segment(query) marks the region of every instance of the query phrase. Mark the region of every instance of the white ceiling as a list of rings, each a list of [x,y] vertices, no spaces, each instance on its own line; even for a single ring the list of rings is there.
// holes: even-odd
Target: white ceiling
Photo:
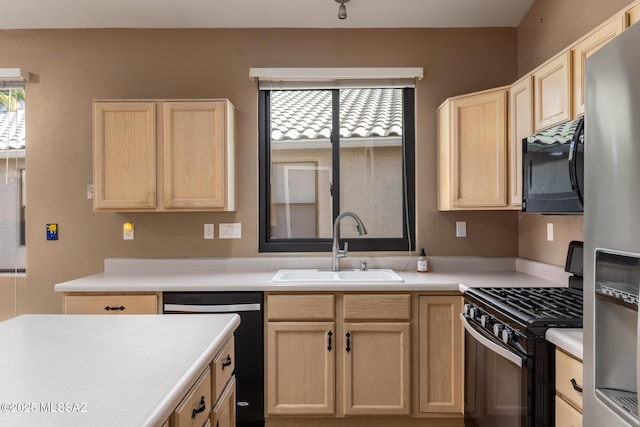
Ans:
[[[73,28],[262,28],[266,27],[287,28],[369,28],[420,27],[516,27],[535,0],[351,0],[346,4],[348,15],[347,20],[338,20],[337,15],[339,4],[332,0],[17,0],[4,2],[0,14],[0,29]]]

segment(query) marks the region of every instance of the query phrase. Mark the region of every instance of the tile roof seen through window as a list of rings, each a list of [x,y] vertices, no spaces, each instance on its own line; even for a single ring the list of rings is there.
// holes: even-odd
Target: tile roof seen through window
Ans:
[[[0,112],[0,150],[15,149],[25,149],[25,110],[19,110],[14,112],[8,112],[6,111]]]
[[[402,89],[393,89],[376,88],[372,89],[340,89],[340,138],[350,138],[397,137],[402,136]],[[271,139],[276,142],[302,140],[329,139],[331,135],[331,90],[286,90],[286,91],[271,91]]]

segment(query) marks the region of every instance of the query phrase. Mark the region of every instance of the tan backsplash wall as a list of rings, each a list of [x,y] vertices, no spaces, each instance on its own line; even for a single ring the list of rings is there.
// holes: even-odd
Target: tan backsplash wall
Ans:
[[[584,35],[631,3],[629,0],[612,0],[608,1],[594,0],[536,0],[517,29],[518,39],[518,75],[522,76],[563,50]],[[583,216],[544,216],[536,214],[519,214],[519,257],[564,266],[568,244],[572,240],[583,240]],[[554,241],[547,241],[546,223],[554,223]]]
[[[416,94],[417,140],[417,245],[432,255],[516,256],[518,252],[518,224],[516,212],[483,212],[443,214],[436,211],[436,108],[446,97],[508,84],[517,76],[516,29],[452,29],[300,30],[296,29],[176,30],[37,30],[0,32],[0,67],[20,67],[33,73],[27,88],[27,181],[27,280],[17,285],[17,313],[61,311],[61,298],[53,290],[55,283],[103,271],[104,257],[196,257],[257,255],[258,144],[257,139],[257,83],[248,79],[249,67],[402,66],[424,66],[425,78],[418,83]],[[236,107],[237,141],[237,213],[92,213],[92,201],[86,199],[87,185],[92,182],[92,148],[91,103],[93,99],[139,98],[214,98],[229,98]],[[203,240],[203,223],[242,222],[242,240]],[[12,315],[13,277],[3,277],[0,284]],[[122,222],[135,222],[135,241],[122,241]],[[59,223],[59,241],[45,241],[45,224]],[[455,238],[456,219],[467,220],[468,238]]]

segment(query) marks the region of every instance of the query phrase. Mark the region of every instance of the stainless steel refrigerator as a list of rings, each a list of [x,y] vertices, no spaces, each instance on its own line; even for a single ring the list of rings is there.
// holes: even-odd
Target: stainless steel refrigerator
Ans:
[[[585,271],[584,292],[584,392],[583,419],[585,427],[599,427],[638,426],[637,398],[638,382],[638,289],[640,285],[640,24],[628,29],[587,59],[586,64],[584,242]]]

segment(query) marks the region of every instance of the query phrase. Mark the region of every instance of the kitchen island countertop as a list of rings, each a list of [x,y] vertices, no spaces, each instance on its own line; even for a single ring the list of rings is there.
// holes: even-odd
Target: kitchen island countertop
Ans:
[[[241,322],[237,314],[201,315],[193,314],[168,316],[148,315],[114,316],[104,315],[24,315],[0,323],[0,340],[4,349],[0,352],[0,425],[17,427],[38,426],[159,426],[166,420]]]

